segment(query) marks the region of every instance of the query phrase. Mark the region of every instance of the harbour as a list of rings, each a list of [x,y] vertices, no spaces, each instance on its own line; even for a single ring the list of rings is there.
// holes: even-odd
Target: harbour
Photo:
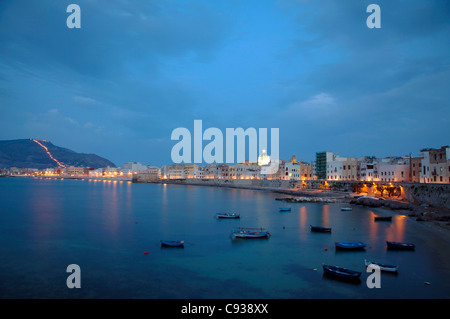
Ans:
[[[0,267],[1,298],[148,298],[152,299],[215,298],[331,299],[378,298],[448,298],[450,293],[449,270],[450,257],[448,253],[450,244],[441,234],[400,212],[354,205],[351,211],[341,211],[342,203],[286,203],[292,210],[280,213],[280,194],[266,191],[182,185],[95,182],[86,180],[55,180],[24,178],[7,178],[0,181],[2,208],[0,219],[0,244],[2,255],[7,256]],[[398,266],[398,275],[382,272],[380,288],[369,289],[365,281],[370,274],[366,270],[365,260],[375,260],[380,263]],[[322,269],[323,263],[361,272],[360,281],[351,283],[325,275]],[[68,289],[65,284],[67,264],[79,264],[82,274],[82,289]],[[233,238],[232,233],[236,227],[266,229],[270,234],[269,238],[257,239]],[[415,243],[415,250],[409,251],[387,249],[386,241]],[[363,250],[336,249],[335,242],[362,242],[366,245]],[[165,249],[161,247],[161,240],[183,240],[183,249]],[[310,225],[333,227],[330,233],[311,232]],[[217,218],[217,213],[223,211],[239,213],[240,218]],[[391,222],[376,222],[374,216],[392,216]]]

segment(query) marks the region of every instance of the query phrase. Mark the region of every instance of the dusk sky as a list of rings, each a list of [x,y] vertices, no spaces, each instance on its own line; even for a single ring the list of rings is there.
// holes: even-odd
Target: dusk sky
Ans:
[[[193,130],[194,119],[203,120],[203,127],[232,128],[280,128],[280,158],[288,160],[294,153],[300,161],[313,161],[317,151],[331,151],[345,157],[418,155],[421,148],[439,148],[450,143],[450,2],[429,0],[349,1],[293,0],[268,1],[234,0],[177,1],[127,0],[116,1],[96,0],[47,1],[1,0],[0,5],[0,140],[31,138],[43,139],[78,152],[99,154],[120,166],[129,161],[158,166],[171,163],[172,131],[180,126]],[[366,7],[373,2],[381,7],[381,29],[368,29]],[[68,29],[66,8],[72,2],[81,7],[81,29]]]

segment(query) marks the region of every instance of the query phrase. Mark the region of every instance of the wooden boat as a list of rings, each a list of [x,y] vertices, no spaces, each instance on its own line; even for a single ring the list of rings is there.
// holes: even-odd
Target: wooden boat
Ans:
[[[310,227],[311,231],[316,232],[325,232],[329,233],[331,232],[331,228],[322,227],[318,226],[314,226],[310,225]]]
[[[415,244],[411,243],[406,243],[396,242],[386,241],[388,250],[389,249],[404,250],[414,250],[415,248]]]
[[[392,216],[375,216],[374,219],[376,221],[390,221],[392,220]]]
[[[291,211],[291,208],[289,207],[283,207],[285,208],[282,207],[278,209],[281,211]]]
[[[350,207],[341,207],[341,211],[352,211],[352,208]]]
[[[379,267],[381,271],[392,272],[397,272],[398,270],[398,266],[389,264],[384,264],[376,262],[369,261],[365,259],[365,266],[367,267],[371,265],[375,265]]]
[[[361,272],[340,267],[336,266],[328,265],[323,265],[323,267],[324,273],[330,275],[345,279],[352,280],[358,280],[361,275]]]
[[[234,213],[218,213],[216,214],[217,218],[232,219],[236,219],[240,218],[240,214]]]
[[[251,239],[264,238],[268,238],[271,234],[266,230],[262,228],[244,228],[238,227],[233,230],[232,234],[237,238],[246,238]]]
[[[165,240],[161,240],[161,247],[176,247],[180,248],[184,247],[184,241],[177,241]]]
[[[357,250],[364,249],[366,246],[366,244],[362,242],[354,241],[356,242],[335,242],[335,244],[336,248],[350,250]]]

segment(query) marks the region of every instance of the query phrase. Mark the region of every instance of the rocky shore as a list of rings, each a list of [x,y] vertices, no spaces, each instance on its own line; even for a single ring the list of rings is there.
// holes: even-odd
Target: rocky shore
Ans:
[[[407,187],[414,189],[414,194],[422,192],[429,195],[423,197],[429,200],[420,200],[420,196],[408,197],[410,200],[395,198],[386,198],[382,199],[365,196],[360,196],[361,194],[351,192],[347,189],[337,189],[334,186],[332,189],[310,188],[295,188],[298,186],[295,181],[247,180],[200,180],[170,180],[148,181],[145,182],[203,186],[233,188],[266,191],[286,195],[275,199],[279,200],[300,203],[304,202],[323,203],[345,203],[389,210],[393,212],[409,216],[412,219],[423,224],[435,228],[437,231],[447,233],[450,241],[450,210],[446,200],[438,201],[431,201],[429,197],[433,194],[444,199],[448,197],[447,185],[417,185],[412,184]],[[441,205],[434,205],[433,202],[437,202]],[[427,192],[426,187],[431,187]]]
[[[296,193],[297,196],[283,197],[275,199],[288,202],[299,203],[305,202],[320,203],[345,203],[389,210],[393,212],[406,215],[412,219],[423,224],[437,232],[443,233],[450,241],[450,209],[442,207],[434,207],[427,205],[414,204],[396,199],[381,199],[361,196],[355,196],[355,194],[329,191],[302,190]]]

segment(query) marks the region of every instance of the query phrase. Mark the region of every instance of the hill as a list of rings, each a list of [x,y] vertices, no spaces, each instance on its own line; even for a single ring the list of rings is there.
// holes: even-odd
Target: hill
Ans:
[[[6,140],[0,141],[0,168],[8,168],[12,167],[23,168],[35,168],[40,169],[57,167],[62,166],[79,166],[97,168],[110,166],[115,168],[115,164],[108,160],[97,155],[93,154],[78,153],[69,149],[57,146],[48,141],[32,139],[19,139],[15,140]]]

